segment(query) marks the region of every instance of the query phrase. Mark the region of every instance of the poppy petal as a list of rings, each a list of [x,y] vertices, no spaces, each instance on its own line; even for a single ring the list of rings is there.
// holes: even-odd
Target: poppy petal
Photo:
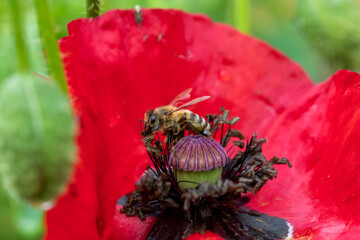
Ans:
[[[207,231],[203,234],[194,234],[187,238],[187,240],[219,240],[224,239],[222,238],[218,235],[212,232],[208,231]]]
[[[293,169],[279,168],[278,179],[270,182],[250,202],[251,207],[268,214],[284,218],[294,225],[295,237],[310,237],[314,239],[358,239],[360,235],[360,184],[357,170],[360,166],[360,75],[346,70],[341,70],[326,82],[320,84],[307,93],[299,103],[286,111],[270,126],[267,135],[269,143],[263,146],[265,153],[270,156],[280,153],[291,161],[293,165]]]
[[[70,91],[79,123],[79,161],[75,171],[73,183],[64,196],[60,198],[56,207],[47,214],[47,239],[77,239],[81,236],[91,239],[105,238],[113,234],[115,209],[116,200],[133,189],[135,183],[144,170],[148,160],[140,139],[138,121],[147,109],[169,103],[178,93],[190,87],[194,88],[193,96],[211,95],[212,97],[198,112],[202,114],[216,111],[221,106],[226,106],[241,118],[240,126],[250,135],[256,130],[264,132],[272,121],[287,108],[293,105],[311,88],[312,84],[300,67],[266,44],[251,37],[241,34],[227,25],[214,23],[204,16],[187,14],[181,11],[171,10],[143,10],[143,22],[141,26],[136,25],[133,10],[111,11],[95,19],[80,19],[69,23],[69,36],[62,39],[60,43]]]
[[[156,218],[151,217],[147,217],[145,221],[141,221],[139,218],[135,217],[128,217],[124,214],[115,214],[114,219],[114,229],[109,238],[109,239],[113,240],[124,239],[138,239],[143,236],[148,236],[149,233],[153,227],[156,223],[158,219]],[[120,207],[118,204],[115,212],[120,213]]]

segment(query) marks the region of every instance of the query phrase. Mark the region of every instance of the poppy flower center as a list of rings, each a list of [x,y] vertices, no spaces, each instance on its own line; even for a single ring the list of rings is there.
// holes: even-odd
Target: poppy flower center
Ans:
[[[242,141],[244,137],[241,132],[233,127],[240,118],[236,117],[229,120],[229,111],[222,108],[218,114],[208,114],[205,119],[190,112],[184,112],[178,123],[170,123],[155,114],[157,110],[147,111],[145,126],[141,133],[152,164],[140,180],[135,191],[121,199],[124,207],[120,210],[129,217],[136,216],[143,220],[152,215],[159,218],[157,222],[146,239],[182,239],[194,233],[203,233],[207,230],[213,231],[226,239],[283,239],[289,237],[292,232],[291,226],[286,220],[264,214],[244,207],[249,200],[244,194],[251,192],[257,193],[266,182],[276,177],[278,173],[272,165],[281,164],[286,164],[291,167],[290,162],[285,158],[274,157],[268,161],[262,153],[262,146],[267,139],[257,139],[256,132],[246,144]],[[153,122],[164,128],[165,142],[161,141],[158,131],[159,127],[155,128],[149,124]],[[232,139],[232,146],[225,150]],[[169,225],[173,228],[169,232]],[[173,106],[170,111],[174,111]],[[189,119],[187,123],[184,119]],[[216,139],[220,134],[220,139]]]

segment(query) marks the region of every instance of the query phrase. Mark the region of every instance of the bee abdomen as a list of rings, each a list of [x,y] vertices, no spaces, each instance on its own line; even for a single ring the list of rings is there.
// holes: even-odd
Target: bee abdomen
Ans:
[[[195,122],[196,116],[197,118],[197,114],[194,113],[190,113],[189,119],[194,122]]]
[[[190,116],[190,120],[194,122],[199,123],[202,127],[203,129],[210,130],[210,124],[202,117],[194,113],[191,113]]]

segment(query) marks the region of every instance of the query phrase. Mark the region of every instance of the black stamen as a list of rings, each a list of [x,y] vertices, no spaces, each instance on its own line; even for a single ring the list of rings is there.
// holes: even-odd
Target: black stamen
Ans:
[[[223,140],[223,136],[224,124],[221,124],[221,131],[220,144]]]

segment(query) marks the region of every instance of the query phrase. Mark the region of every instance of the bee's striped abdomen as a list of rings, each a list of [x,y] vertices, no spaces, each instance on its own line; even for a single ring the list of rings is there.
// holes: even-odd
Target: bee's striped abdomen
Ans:
[[[210,124],[202,117],[194,113],[190,113],[190,120],[194,122],[198,123],[204,128],[202,129],[209,130],[210,130]]]
[[[197,115],[196,114],[191,112],[190,114],[191,115],[187,117],[190,117],[187,119],[189,119],[194,122],[195,122],[196,117]]]

